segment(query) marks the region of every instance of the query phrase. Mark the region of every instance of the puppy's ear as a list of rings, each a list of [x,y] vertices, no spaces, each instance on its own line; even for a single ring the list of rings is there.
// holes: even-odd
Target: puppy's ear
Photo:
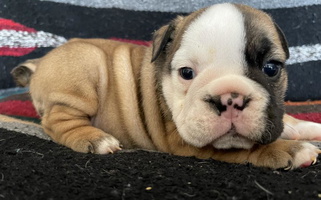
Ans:
[[[28,60],[23,63],[20,64],[12,69],[12,71],[10,72],[17,86],[22,87],[26,87],[29,85],[32,74],[34,73],[39,63],[40,59],[31,59],[33,60]]]
[[[290,55],[289,54],[288,44],[285,36],[283,32],[279,26],[275,23],[274,24],[274,25],[277,31],[279,38],[281,41],[282,47],[286,54],[286,58],[288,59]]]
[[[164,50],[167,44],[172,40],[171,36],[174,30],[175,30],[174,23],[170,23],[169,25],[166,25],[162,27],[154,33],[153,41],[153,45],[152,58],[151,62],[154,62]]]

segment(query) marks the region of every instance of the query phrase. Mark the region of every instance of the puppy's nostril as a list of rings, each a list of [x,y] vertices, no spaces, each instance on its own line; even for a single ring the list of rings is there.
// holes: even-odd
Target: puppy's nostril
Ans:
[[[246,108],[251,100],[250,98],[246,98],[245,97],[244,102],[242,106],[240,106],[236,104],[234,106],[235,109],[242,111],[245,109],[243,108]]]
[[[220,116],[222,112],[223,112],[227,110],[227,106],[222,104],[222,103],[219,96],[211,97],[213,96],[207,96],[209,97],[205,97],[204,100],[207,103],[213,108],[213,110],[217,111],[217,114]]]
[[[245,108],[244,105],[240,106],[236,104],[235,103],[234,108],[241,111]]]
[[[227,106],[223,105],[220,101],[219,103],[215,104],[216,107],[219,112],[219,114],[226,111],[227,110]]]
[[[219,116],[224,112],[227,111],[227,107],[232,107],[237,110],[243,111],[248,105],[251,100],[249,97],[245,97],[241,96],[237,93],[231,93],[229,97],[227,98],[222,98],[222,96],[209,96],[211,95],[206,96],[203,100],[211,106],[216,112]]]
[[[230,97],[227,102],[227,103],[229,106],[232,105],[233,101]]]

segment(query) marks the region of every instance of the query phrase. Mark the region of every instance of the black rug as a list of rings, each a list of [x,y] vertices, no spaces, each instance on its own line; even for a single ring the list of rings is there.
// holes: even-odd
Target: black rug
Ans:
[[[123,152],[107,155],[82,154],[74,152],[69,149],[51,142],[23,134],[0,129],[0,199],[128,199],[240,199],[321,199],[321,166],[320,161],[315,165],[308,168],[291,171],[273,170],[254,167],[250,165],[241,165],[225,163],[212,160],[202,160],[190,157],[180,157],[163,153],[142,151],[142,150]]]

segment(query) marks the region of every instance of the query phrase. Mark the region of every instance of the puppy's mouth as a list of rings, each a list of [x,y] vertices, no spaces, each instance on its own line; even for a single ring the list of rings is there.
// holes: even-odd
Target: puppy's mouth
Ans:
[[[225,134],[216,139],[212,142],[213,147],[217,149],[229,149],[233,148],[240,149],[250,149],[255,143],[255,142],[247,138],[236,132],[236,129],[233,125],[230,130]]]

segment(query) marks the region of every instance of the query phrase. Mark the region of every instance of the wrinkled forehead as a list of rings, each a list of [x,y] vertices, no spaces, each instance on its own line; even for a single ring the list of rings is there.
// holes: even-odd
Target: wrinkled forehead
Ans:
[[[269,50],[281,61],[285,61],[286,57],[281,45],[273,22],[267,14],[258,10],[246,6],[231,4],[217,4],[206,9],[193,20],[183,34],[179,50],[177,51],[172,64],[176,66],[186,65],[186,58],[188,58],[191,65],[196,65],[199,67],[206,67],[209,65],[222,65],[236,67],[245,63],[245,52],[249,45],[250,47],[250,51],[256,52],[260,47],[261,43],[266,43],[267,41],[270,46]]]

